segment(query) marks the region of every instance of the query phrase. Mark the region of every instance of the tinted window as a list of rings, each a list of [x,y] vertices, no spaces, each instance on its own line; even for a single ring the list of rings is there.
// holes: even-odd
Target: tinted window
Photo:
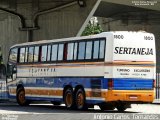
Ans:
[[[74,43],[68,43],[68,48],[67,53],[68,51],[67,56],[67,60],[73,60],[73,55],[74,47]]]
[[[58,60],[63,60],[63,56],[64,48],[64,44],[59,44],[58,49]]]
[[[34,62],[38,62],[39,56],[39,46],[36,46],[34,50]]]
[[[85,59],[91,59],[92,55],[92,41],[88,41],[90,42],[86,42],[86,55]]]
[[[98,59],[99,51],[99,41],[94,41],[94,46],[93,55],[93,59]]]
[[[21,63],[25,62],[25,48],[20,48],[20,53],[19,62]]]
[[[12,62],[16,63],[17,61],[17,53],[18,49],[17,48],[13,48],[12,50],[11,48],[9,59],[10,62]]]
[[[47,45],[43,46],[42,45],[42,50],[41,61],[46,61],[47,55]]]
[[[79,43],[74,43],[74,60],[78,59],[77,58],[77,50],[78,46],[77,48],[78,44]]]
[[[57,59],[57,55],[58,45],[52,45],[52,54],[51,59],[52,61],[56,61]]]
[[[50,61],[51,57],[51,45],[48,45],[47,56],[47,61]]]
[[[34,47],[29,47],[28,54],[28,62],[33,62],[33,59]]]
[[[105,46],[105,40],[101,40],[100,43],[100,51],[99,55],[100,53],[99,57],[100,59],[104,58],[104,54]]]
[[[79,60],[83,60],[84,59],[85,51],[85,42],[80,42],[79,45],[78,54],[78,58]]]
[[[25,54],[25,62],[27,62],[28,56],[28,47],[26,47]]]

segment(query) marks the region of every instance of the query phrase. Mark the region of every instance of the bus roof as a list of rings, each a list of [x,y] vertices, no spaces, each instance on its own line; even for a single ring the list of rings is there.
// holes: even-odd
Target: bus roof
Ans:
[[[144,31],[112,31],[108,32],[103,32],[99,34],[86,36],[76,37],[63,38],[59,39],[45,40],[36,41],[32,42],[27,42],[19,44],[14,45],[10,48],[12,48],[20,46],[34,45],[38,44],[36,45],[41,44],[50,43],[57,42],[61,42],[70,41],[81,40],[93,38],[102,37],[106,37],[106,35],[113,35],[117,33],[145,33],[150,34],[152,33],[148,33]]]

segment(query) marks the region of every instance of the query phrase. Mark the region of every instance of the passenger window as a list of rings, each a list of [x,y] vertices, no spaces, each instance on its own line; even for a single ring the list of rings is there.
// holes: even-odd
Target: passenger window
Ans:
[[[67,56],[67,60],[73,60],[73,53],[74,47],[74,43],[68,43],[68,48],[67,53],[68,51]]]
[[[86,55],[85,59],[91,59],[92,55],[92,41],[88,41],[90,42],[86,42]]]
[[[10,62],[16,63],[17,61],[17,57],[18,49],[17,48],[13,48],[12,50],[11,48],[9,59]]]
[[[100,51],[99,55],[100,53],[99,58],[102,59],[104,58],[104,56],[105,44],[105,40],[101,40],[100,43]]]
[[[43,46],[42,45],[42,50],[41,61],[46,61],[47,55],[47,45]]]
[[[81,42],[79,43],[78,56],[78,60],[83,60],[85,56],[85,42]]]
[[[74,60],[77,60],[77,49],[78,43],[74,43]]]
[[[34,47],[29,47],[28,56],[28,62],[33,62],[33,59]]]
[[[63,60],[63,56],[64,48],[64,44],[59,44],[58,49],[58,58],[59,62],[61,60]]]
[[[28,54],[28,47],[26,47],[25,54],[25,62],[27,62]]]
[[[39,58],[39,46],[36,46],[34,50],[34,62],[38,62]]]
[[[94,41],[94,45],[93,54],[93,59],[98,59],[99,51],[99,41]]]
[[[52,54],[51,59],[52,61],[56,61],[57,59],[57,55],[58,45],[52,45]]]
[[[20,54],[19,61],[20,63],[24,63],[25,61],[25,48],[20,48]]]
[[[50,61],[51,57],[51,45],[48,45],[47,56],[47,61]]]

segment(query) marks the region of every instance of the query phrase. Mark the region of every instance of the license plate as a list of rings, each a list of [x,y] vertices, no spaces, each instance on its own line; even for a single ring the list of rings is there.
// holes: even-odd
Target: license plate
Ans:
[[[138,97],[136,96],[129,96],[130,99],[138,99]]]

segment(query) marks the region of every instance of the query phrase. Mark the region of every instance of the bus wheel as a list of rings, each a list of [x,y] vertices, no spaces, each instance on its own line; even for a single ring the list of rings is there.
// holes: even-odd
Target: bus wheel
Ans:
[[[19,88],[17,91],[17,97],[16,95],[17,99],[17,103],[22,106],[29,105],[29,103],[25,98],[25,92],[23,88]]]
[[[123,112],[127,109],[124,104],[119,104],[121,105],[117,105],[117,107],[116,107],[119,112]]]
[[[70,109],[74,108],[74,97],[73,90],[71,88],[67,88],[69,89],[65,90],[64,96],[64,100],[66,107]]]
[[[85,95],[85,94],[84,90],[80,88],[80,90],[79,88],[76,92],[75,101],[76,99],[76,107],[78,110],[82,110],[87,109],[86,101],[84,100],[86,100]]]

